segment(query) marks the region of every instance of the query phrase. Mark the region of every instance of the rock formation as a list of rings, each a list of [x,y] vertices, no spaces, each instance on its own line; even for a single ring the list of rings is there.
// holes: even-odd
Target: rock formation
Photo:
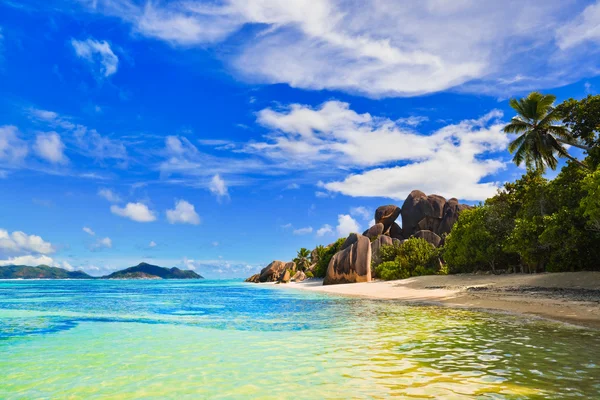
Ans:
[[[306,276],[304,272],[302,271],[297,271],[293,276],[291,279],[291,281],[298,282],[304,281],[306,278]]]
[[[342,247],[342,250],[335,254],[332,258],[328,266],[323,285],[346,283],[365,282],[371,281],[371,244],[369,239],[365,236],[355,233],[350,235]]]
[[[429,230],[421,230],[416,232],[413,236],[417,238],[421,238],[425,240],[431,244],[435,247],[439,247],[442,241],[442,238],[435,233]]]
[[[377,223],[371,227],[362,234],[372,240],[376,238],[384,233],[385,227],[383,223]]]
[[[378,266],[381,262],[380,253],[381,246],[386,245],[391,245],[395,243],[395,242],[399,244],[400,241],[397,239],[393,239],[390,237],[385,235],[381,235],[375,240],[371,243],[371,274],[372,278],[376,278],[376,273],[375,275],[374,267]]]
[[[281,274],[285,269],[286,263],[282,261],[274,261],[266,267],[261,270],[259,280],[261,282],[277,282]]]
[[[291,278],[291,274],[289,269],[285,269],[280,275],[278,282],[283,283],[287,283],[289,282]]]
[[[384,206],[381,206],[376,209],[375,216],[375,224],[381,223],[384,227],[382,233],[387,233],[392,225],[401,213],[401,209],[395,205],[388,205]]]

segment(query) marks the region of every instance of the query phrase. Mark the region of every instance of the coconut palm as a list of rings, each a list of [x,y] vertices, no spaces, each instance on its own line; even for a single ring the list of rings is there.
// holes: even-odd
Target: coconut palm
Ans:
[[[569,145],[589,150],[589,148],[577,142],[565,126],[557,124],[561,118],[553,105],[556,99],[555,95],[545,95],[538,92],[532,92],[527,97],[519,99],[511,99],[509,104],[518,114],[502,129],[506,133],[513,133],[521,135],[509,144],[508,149],[513,156],[515,164],[520,165],[524,162],[527,168],[535,168],[544,171],[547,166],[554,170],[558,164],[557,156],[567,158],[587,169],[586,165],[569,154],[564,145]]]
[[[310,251],[309,250],[305,248],[301,248],[297,253],[297,257],[293,260],[296,264],[298,268],[299,269],[304,271],[305,270],[309,267],[310,267],[310,263],[309,259],[310,255]]]

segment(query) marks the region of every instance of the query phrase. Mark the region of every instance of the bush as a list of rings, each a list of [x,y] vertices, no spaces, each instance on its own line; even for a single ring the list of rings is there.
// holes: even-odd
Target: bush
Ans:
[[[305,274],[307,278],[313,278],[314,276],[312,272],[310,271],[306,271]]]
[[[439,269],[439,250],[434,247],[422,238],[411,238],[399,245],[392,245],[382,246],[380,254],[383,262],[375,268],[378,276],[385,280],[405,279],[412,276],[429,275],[436,274]]]
[[[325,277],[329,263],[334,254],[338,252],[343,244],[347,238],[339,238],[335,243],[328,247],[324,248],[324,251],[319,255],[319,259],[316,266],[314,270],[314,274],[316,277],[323,278]]]

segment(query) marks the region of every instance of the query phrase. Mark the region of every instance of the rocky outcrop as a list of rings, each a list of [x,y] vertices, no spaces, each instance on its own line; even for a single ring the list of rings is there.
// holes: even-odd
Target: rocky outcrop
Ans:
[[[257,273],[246,279],[245,282],[255,283],[259,283],[260,281],[260,273]]]
[[[287,269],[279,275],[281,276],[279,277],[278,282],[283,283],[287,283],[289,282],[291,278],[291,274],[289,269]]]
[[[456,198],[451,198],[446,202],[443,213],[443,216],[438,229],[438,234],[440,235],[449,233],[454,225],[458,219],[459,214],[464,210],[472,207],[462,204],[460,204]]]
[[[384,227],[382,233],[387,233],[392,225],[396,220],[401,213],[401,209],[395,205],[388,205],[384,206],[381,206],[376,209],[375,216],[375,224],[381,223]]]
[[[427,230],[420,230],[420,231],[415,232],[414,237],[424,239],[435,247],[439,247],[442,241],[441,237],[439,236],[435,233],[431,231]]]
[[[304,272],[302,271],[298,271],[292,276],[291,281],[298,282],[304,281],[306,278],[306,276]]]
[[[403,233],[402,234],[402,229],[395,221],[391,226],[389,232],[389,236],[392,238],[401,240],[405,239]]]
[[[358,234],[350,234],[341,250],[333,256],[328,266],[325,278],[323,283],[324,285],[361,282],[367,282],[371,280],[371,244],[368,237]]]
[[[281,274],[285,269],[286,263],[282,261],[274,261],[266,267],[261,270],[259,280],[261,282],[277,282]]]
[[[289,270],[291,275],[293,275],[296,273],[297,269],[296,263],[294,262],[289,262],[284,265],[285,270]]]
[[[399,239],[395,239],[395,240],[388,236],[383,235],[374,240],[371,244],[371,278],[376,278],[377,277],[375,273],[375,267],[381,263],[380,252],[381,247],[385,245],[391,245],[395,242],[399,243]]]
[[[378,223],[367,229],[363,234],[363,236],[365,236],[372,240],[383,234],[385,228],[383,224],[382,223]]]

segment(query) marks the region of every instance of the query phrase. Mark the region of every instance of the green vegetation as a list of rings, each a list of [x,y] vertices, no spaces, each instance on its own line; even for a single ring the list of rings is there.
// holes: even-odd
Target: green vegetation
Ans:
[[[112,273],[112,274],[102,277],[102,279],[201,279],[203,277],[190,270],[181,270],[175,267],[169,269],[145,263],[141,263],[136,266]]]
[[[580,101],[571,99],[554,108],[552,104],[555,97],[533,93],[525,99],[510,101],[519,114],[505,128],[505,132],[525,132],[508,147],[515,154],[514,163],[524,162],[529,170],[516,182],[508,183],[493,197],[474,209],[463,212],[447,238],[443,251],[443,257],[451,273],[484,270],[495,272],[498,267],[509,271],[524,272],[598,270],[600,266],[597,261],[600,256],[600,172],[597,168],[600,163],[599,138],[598,131],[600,127],[600,96],[590,96]],[[553,169],[557,166],[555,154],[569,158],[568,162],[554,179],[548,180],[541,176],[547,165]],[[557,143],[569,144],[587,151],[587,156],[583,162],[578,161],[557,147]],[[530,116],[526,125],[523,115]]]
[[[435,248],[425,240],[420,238],[411,238],[398,245],[385,245],[381,247],[380,252],[382,262],[375,268],[377,276],[385,280],[405,279],[412,276],[431,275],[438,273],[440,269],[440,265],[439,250]]]
[[[9,265],[7,266],[0,266],[0,279],[94,279],[90,276],[82,271],[68,271],[64,269],[45,265],[34,266],[16,265]]]
[[[492,197],[472,209],[463,211],[447,236],[442,247],[436,249],[422,239],[411,238],[399,245],[382,247],[380,251],[381,263],[373,266],[377,277],[388,280],[427,274],[464,273],[481,271],[500,272],[550,272],[592,270],[600,270],[600,150],[600,96],[589,96],[581,100],[570,99],[554,107],[555,96],[533,92],[523,99],[511,99],[510,104],[517,114],[504,128],[505,133],[518,135],[508,146],[515,164],[527,167],[525,174],[514,182],[508,182]],[[324,278],[330,260],[341,247],[345,238],[327,247],[319,246],[310,254],[315,276]],[[560,157],[568,160],[553,180],[543,176],[547,169],[557,170]],[[583,151],[584,157],[581,161],[568,153],[575,148]]]
[[[323,278],[325,277],[329,263],[334,254],[338,252],[341,248],[346,239],[347,238],[339,238],[336,242],[327,247],[320,246],[318,257],[318,261],[313,272],[315,277]]]
[[[298,270],[305,271],[309,268],[311,263],[310,263],[309,259],[311,255],[311,253],[308,249],[304,248],[302,248],[297,252],[297,257],[293,259],[293,262],[295,262],[298,269]]]

